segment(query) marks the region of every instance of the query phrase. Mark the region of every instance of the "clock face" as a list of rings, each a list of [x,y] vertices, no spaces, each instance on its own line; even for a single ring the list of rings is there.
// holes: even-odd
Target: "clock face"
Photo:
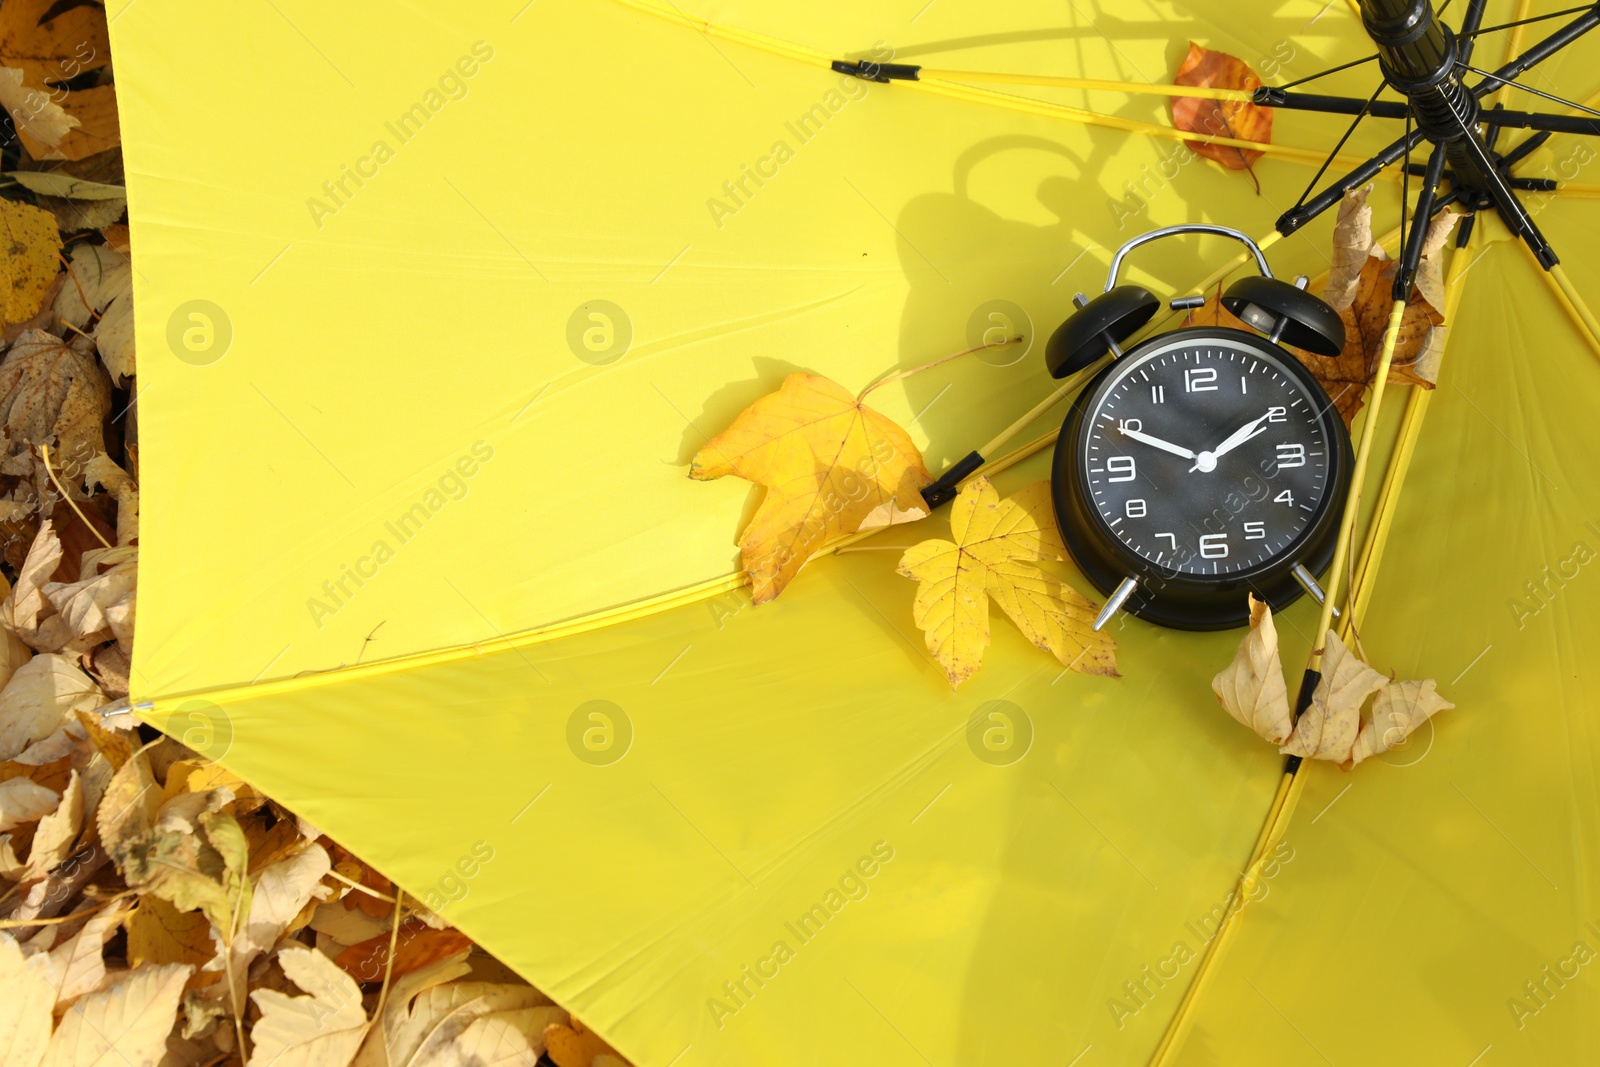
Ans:
[[[1329,502],[1337,417],[1322,394],[1287,366],[1293,358],[1267,342],[1253,343],[1244,335],[1196,336],[1192,334],[1122,358],[1089,400],[1076,453],[1091,513],[1125,549],[1163,570],[1201,579],[1237,576],[1283,560],[1299,546]]]

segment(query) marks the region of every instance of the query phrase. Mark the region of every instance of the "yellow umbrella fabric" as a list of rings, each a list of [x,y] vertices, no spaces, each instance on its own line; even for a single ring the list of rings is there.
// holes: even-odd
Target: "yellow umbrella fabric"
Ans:
[[[777,602],[751,608],[732,543],[760,490],[686,478],[693,451],[795,368],[851,387],[956,350],[997,310],[1047,336],[1126,238],[1160,224],[1208,220],[1263,235],[1311,177],[1345,120],[1283,113],[1253,183],[1183,150],[1161,96],[951,80],[881,86],[829,71],[828,57],[1157,83],[1167,81],[1193,38],[1284,80],[1367,54],[1346,3],[1057,5],[656,3],[652,0],[464,0],[445,9],[271,3],[205,7],[112,2],[137,278],[145,516],[134,696],[143,714],[345,842],[549,992],[640,1065],[859,1063],[1147,1063],[1169,1033],[1171,1063],[1582,1063],[1597,1053],[1596,745],[1597,530],[1600,364],[1520,248],[1482,219],[1442,375],[1397,506],[1361,638],[1378,665],[1439,682],[1458,707],[1378,766],[1312,767],[1294,817],[1243,903],[1235,888],[1280,782],[1281,758],[1217,709],[1207,687],[1238,635],[1173,633],[1131,620],[1118,629],[1120,681],[1071,674],[999,625],[982,671],[955,694],[926,654],[891,550],[947,531],[942,515],[814,560]],[[1050,391],[1039,342],[1023,359],[962,360],[875,392],[872,404],[909,430],[936,470],[987,439]],[[1558,194],[1540,213],[1579,292],[1596,293],[1600,204]],[[1140,252],[1129,277],[1178,296],[1235,256],[1209,238]],[[1270,250],[1278,274],[1325,270],[1329,230],[1320,224]],[[1540,68],[1545,89],[1590,93],[1596,48],[1587,42]],[[1317,614],[1304,602],[1279,617],[1289,666],[1302,661]],[[1585,177],[1575,138],[1555,138],[1533,161],[1565,181]],[[1392,392],[1378,433],[1377,484],[1407,405]],[[996,476],[1006,493],[1047,475],[1043,452]],[[1381,230],[1398,218],[1398,182],[1374,193]],[[1388,139],[1372,122],[1344,150],[1352,161]],[[1370,93],[1360,68],[1326,84]],[[1200,959],[1231,912],[1224,950]]]

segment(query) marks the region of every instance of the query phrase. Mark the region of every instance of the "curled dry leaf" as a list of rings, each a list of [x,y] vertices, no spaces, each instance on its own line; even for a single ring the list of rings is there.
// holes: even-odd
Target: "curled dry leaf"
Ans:
[[[1362,724],[1350,760],[1351,765],[1358,764],[1365,759],[1382,753],[1401,744],[1424,722],[1440,711],[1451,709],[1455,706],[1437,693],[1434,680],[1390,682],[1379,691],[1366,718]]]
[[[0,875],[20,883],[33,882],[43,878],[70,855],[84,825],[84,791],[79,773],[74,770],[55,810],[40,819],[33,835],[26,860],[20,860],[13,851],[10,834],[0,835]]]
[[[1187,132],[1267,143],[1271,142],[1273,109],[1260,107],[1248,101],[1223,101],[1177,96],[1172,103],[1174,125]],[[1189,50],[1173,81],[1180,85],[1252,91],[1262,85],[1249,64],[1227,53],[1209,50],[1191,41]],[[1250,169],[1262,152],[1231,146],[1192,141],[1185,141],[1189,148],[1232,169]]]
[[[49,445],[53,464],[82,463],[105,451],[103,422],[110,409],[111,384],[105,370],[88,350],[88,341],[79,337],[72,345],[40,329],[24,332],[12,345],[0,365],[0,431],[5,443],[0,455],[0,474],[16,475],[28,482],[41,505],[41,515],[48,518],[58,495],[38,453],[39,445]],[[86,496],[68,478],[61,481],[77,500]]]
[[[103,246],[80,244],[74,249],[69,266],[70,278],[56,298],[54,308],[57,317],[76,328],[88,330],[115,385],[122,385],[135,374],[132,283],[131,263],[127,256]],[[95,315],[100,317],[91,329],[87,329]]]
[[[1269,606],[1251,595],[1249,599],[1250,610],[1249,631],[1241,641],[1232,662],[1212,679],[1212,688],[1220,704],[1237,720],[1274,745],[1280,745],[1290,737],[1293,725],[1278,647],[1278,639]]]
[[[790,373],[779,390],[758,400],[738,416],[729,428],[706,444],[694,458],[689,477],[706,481],[732,474],[766,487],[766,496],[739,540],[744,568],[750,576],[753,603],[762,604],[778,596],[810,556],[830,540],[863,529],[921,518],[928,513],[919,491],[931,481],[919,451],[904,430],[830,380],[807,373]]]
[[[1297,355],[1321,382],[1349,426],[1364,403],[1365,392],[1376,371],[1392,305],[1392,286],[1398,263],[1390,260],[1371,235],[1371,207],[1365,202],[1371,186],[1348,192],[1341,205],[1334,233],[1333,258],[1323,296],[1338,311],[1346,327],[1346,345],[1340,356],[1324,357],[1296,350]],[[1434,388],[1443,347],[1444,288],[1440,263],[1442,249],[1460,214],[1444,210],[1431,223],[1424,240],[1424,255],[1400,326],[1388,382]]]
[[[1314,691],[1311,704],[1300,716],[1289,739],[1280,749],[1284,754],[1342,762],[1349,759],[1359,730],[1361,709],[1367,698],[1386,684],[1387,679],[1355,656],[1330,629],[1326,633],[1320,680]]]
[[[1035,511],[1014,500],[1002,500],[986,477],[969,479],[951,507],[952,541],[931,538],[909,549],[902,555],[897,572],[920,583],[912,609],[916,625],[924,630],[926,643],[954,687],[976,672],[990,642],[989,603],[991,596],[1030,642],[1054,655],[1065,666],[1088,673],[1116,676],[1114,644],[1109,635],[1092,631],[1095,606],[1074,589],[1035,566],[1038,561],[1056,558],[1059,535],[1046,536],[1038,515],[1037,490],[1028,499]]]
[[[301,947],[286,947],[275,957],[288,978],[308,995],[294,997],[272,989],[256,989],[249,996],[261,1013],[251,1032],[253,1049],[247,1067],[347,1067],[370,1027],[358,985],[321,952]]]
[[[107,989],[84,996],[64,1016],[51,1039],[40,1067],[155,1067],[164,1055],[167,1036],[173,1027],[180,998],[191,968],[178,965],[138,969]]]
[[[33,206],[6,199],[0,199],[0,268],[0,327],[27,322],[37,314],[56,279],[60,237],[56,221],[49,213]],[[7,80],[0,74],[0,85]]]

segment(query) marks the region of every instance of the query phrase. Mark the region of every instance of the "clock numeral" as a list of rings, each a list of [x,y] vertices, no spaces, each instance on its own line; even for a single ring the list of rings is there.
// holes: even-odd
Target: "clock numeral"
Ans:
[[[1265,526],[1264,522],[1256,521],[1258,522],[1245,522],[1243,525],[1246,540],[1256,540],[1265,539],[1266,535]]]
[[[1213,391],[1217,389],[1216,383],[1217,373],[1216,369],[1211,367],[1186,368],[1185,375],[1185,386],[1187,392]]]
[[[1281,468],[1290,468],[1304,466],[1306,458],[1306,451],[1303,444],[1295,443],[1285,443],[1276,445],[1277,455],[1277,465]]]
[[[1295,504],[1291,493],[1287,488],[1274,497],[1274,502],[1280,502],[1292,507]]]
[[[1229,547],[1227,543],[1227,535],[1225,532],[1212,534],[1202,535],[1199,540],[1201,558],[1212,559],[1226,558],[1229,554]]]
[[[1268,423],[1281,423],[1286,421],[1287,408],[1280,406],[1271,406],[1268,412]]]
[[[1130,456],[1114,456],[1107,459],[1105,469],[1114,476],[1108,478],[1109,483],[1133,481],[1136,476],[1136,464],[1134,458]]]
[[[1167,538],[1171,543],[1171,549],[1176,550],[1178,546],[1177,538],[1174,533],[1168,532],[1163,532],[1153,535],[1157,538]]]
[[[1146,501],[1142,498],[1134,498],[1126,501],[1124,510],[1126,518],[1141,518],[1146,516],[1147,512],[1147,506]]]
[[[1165,393],[1164,386],[1154,385],[1151,388],[1152,403],[1159,404],[1165,403]]]
[[[1142,420],[1135,418],[1131,419],[1122,419],[1118,420],[1118,427],[1119,431],[1124,433],[1131,432],[1142,432]]]

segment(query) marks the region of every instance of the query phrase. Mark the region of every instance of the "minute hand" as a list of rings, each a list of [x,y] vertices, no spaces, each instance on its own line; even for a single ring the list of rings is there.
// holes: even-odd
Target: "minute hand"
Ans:
[[[1195,452],[1156,437],[1137,431],[1124,430],[1121,431],[1123,435],[1156,448],[1184,458],[1195,458]]]

